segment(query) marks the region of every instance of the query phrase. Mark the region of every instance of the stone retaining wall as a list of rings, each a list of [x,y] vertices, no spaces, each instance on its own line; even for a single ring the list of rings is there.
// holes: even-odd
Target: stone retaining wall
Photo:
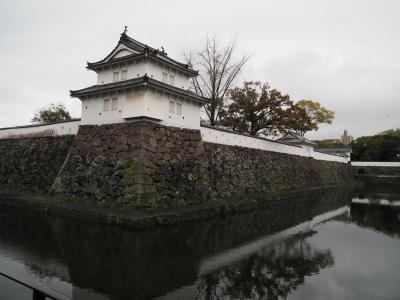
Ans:
[[[352,179],[350,165],[331,161],[322,161],[311,158],[287,154],[239,147],[205,143],[205,165],[207,166],[202,172],[206,172],[209,183],[209,189],[214,195],[244,193],[258,193],[300,190],[310,188],[351,183]],[[219,184],[211,184],[216,181]]]
[[[137,206],[150,206],[166,204],[160,200],[181,198],[186,199],[194,191],[187,186],[180,186],[181,176],[191,173],[193,164],[197,164],[204,153],[204,149],[199,130],[167,127],[148,122],[136,122],[102,125],[81,125],[72,145],[70,155],[51,189],[52,193],[95,199],[99,201],[114,204],[131,204]],[[196,185],[191,183],[190,188]]]
[[[151,122],[141,121],[141,122],[100,125],[87,125],[81,126],[74,140],[69,156],[51,189],[53,193],[93,199],[110,204],[140,206],[176,206],[211,201],[221,198],[253,194],[260,194],[290,190],[298,190],[315,187],[344,184],[351,182],[351,167],[347,164],[328,161],[321,161],[306,157],[219,144],[203,143],[199,130],[166,127]]]
[[[74,136],[60,136],[56,137],[43,137],[16,139],[0,139],[0,188],[30,191],[39,191],[46,192],[52,184],[64,161],[70,148]]]

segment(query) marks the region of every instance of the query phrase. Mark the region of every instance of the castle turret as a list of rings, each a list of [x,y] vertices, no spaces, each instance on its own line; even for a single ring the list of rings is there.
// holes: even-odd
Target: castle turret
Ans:
[[[161,46],[161,50],[153,48],[135,40],[128,36],[125,30],[121,35],[117,45],[105,58],[99,61],[87,64],[87,69],[97,72],[97,84],[83,89],[71,91],[71,96],[79,98],[82,102],[81,121],[83,125],[94,124],[121,123],[139,119],[148,119],[163,125],[196,129],[200,128],[200,107],[208,102],[208,99],[202,97],[189,90],[189,80],[198,74],[187,64],[181,63],[169,57]]]

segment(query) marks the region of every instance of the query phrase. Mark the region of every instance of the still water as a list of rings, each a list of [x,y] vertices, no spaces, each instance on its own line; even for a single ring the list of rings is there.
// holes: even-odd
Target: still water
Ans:
[[[343,189],[290,200],[272,202],[267,209],[206,221],[135,231],[40,214],[27,211],[0,207],[0,271],[22,280],[50,288],[74,299],[400,299],[400,192],[387,189],[351,190]],[[32,292],[0,277],[0,299],[31,299]]]

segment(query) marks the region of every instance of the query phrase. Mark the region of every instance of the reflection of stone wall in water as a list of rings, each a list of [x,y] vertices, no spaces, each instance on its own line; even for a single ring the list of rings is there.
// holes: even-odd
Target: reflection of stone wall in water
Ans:
[[[386,234],[393,237],[400,237],[400,208],[387,205],[387,206],[372,203],[370,204],[366,204],[352,203],[351,207],[352,215],[352,222],[356,223],[357,225],[375,230]]]
[[[263,209],[247,214],[233,215],[218,219],[136,231],[82,222],[65,218],[58,218],[15,210],[15,214],[8,213],[8,220],[0,219],[0,240],[7,245],[9,240],[1,222],[5,222],[14,229],[12,247],[23,247],[22,251],[29,253],[46,253],[46,255],[66,264],[72,282],[77,286],[108,295],[114,299],[146,299],[160,296],[183,286],[194,284],[198,275],[200,264],[203,258],[240,246],[270,233],[283,230],[289,227],[311,219],[315,216],[349,204],[351,197],[351,190],[332,190],[328,193],[315,194],[297,199],[271,202]],[[313,255],[313,263],[321,267],[321,259]],[[248,286],[253,286],[258,282],[249,277]],[[301,273],[298,269],[293,275],[292,282],[297,276]],[[283,259],[279,261],[284,265],[293,263]],[[259,261],[247,257],[243,263],[250,261]],[[281,257],[276,251],[277,263]],[[43,240],[47,241],[48,247],[44,247]],[[26,228],[36,228],[28,232]],[[20,257],[33,257],[27,254]],[[325,259],[328,253],[323,252]]]
[[[80,197],[94,198],[98,201],[139,206],[152,206],[177,205],[203,202],[238,195],[302,189],[306,188],[351,183],[351,173],[349,165],[335,162],[315,160],[311,158],[253,149],[206,143],[202,142],[199,130],[195,130],[166,127],[149,122],[136,122],[132,123],[81,126],[72,146],[71,154],[51,190],[55,193],[73,195]]]
[[[41,137],[17,139],[0,139],[0,187],[5,188],[9,188],[18,190],[35,191],[47,191],[52,184],[66,157],[72,142],[74,136],[59,136],[55,137]]]

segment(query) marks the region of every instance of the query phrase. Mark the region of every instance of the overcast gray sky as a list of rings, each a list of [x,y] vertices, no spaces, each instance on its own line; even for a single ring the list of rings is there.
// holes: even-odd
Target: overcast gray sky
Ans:
[[[163,46],[171,57],[181,59],[184,51],[199,48],[207,35],[214,35],[224,43],[236,36],[238,41],[238,53],[254,54],[245,67],[237,84],[244,80],[259,80],[269,82],[271,86],[289,94],[294,101],[304,98],[319,101],[323,106],[336,111],[336,118],[333,125],[323,127],[310,138],[336,138],[347,128],[354,136],[373,134],[389,128],[400,127],[400,17],[400,0],[325,0],[201,1],[182,0],[156,1],[64,1],[44,0],[30,1],[15,0],[0,2],[0,79],[0,127],[28,124],[36,110],[53,102],[63,102],[76,118],[80,116],[80,100],[69,98],[69,90],[82,88],[96,83],[96,74],[85,69],[86,60],[95,61],[101,59],[114,48],[125,24],[131,37],[157,48]]]

